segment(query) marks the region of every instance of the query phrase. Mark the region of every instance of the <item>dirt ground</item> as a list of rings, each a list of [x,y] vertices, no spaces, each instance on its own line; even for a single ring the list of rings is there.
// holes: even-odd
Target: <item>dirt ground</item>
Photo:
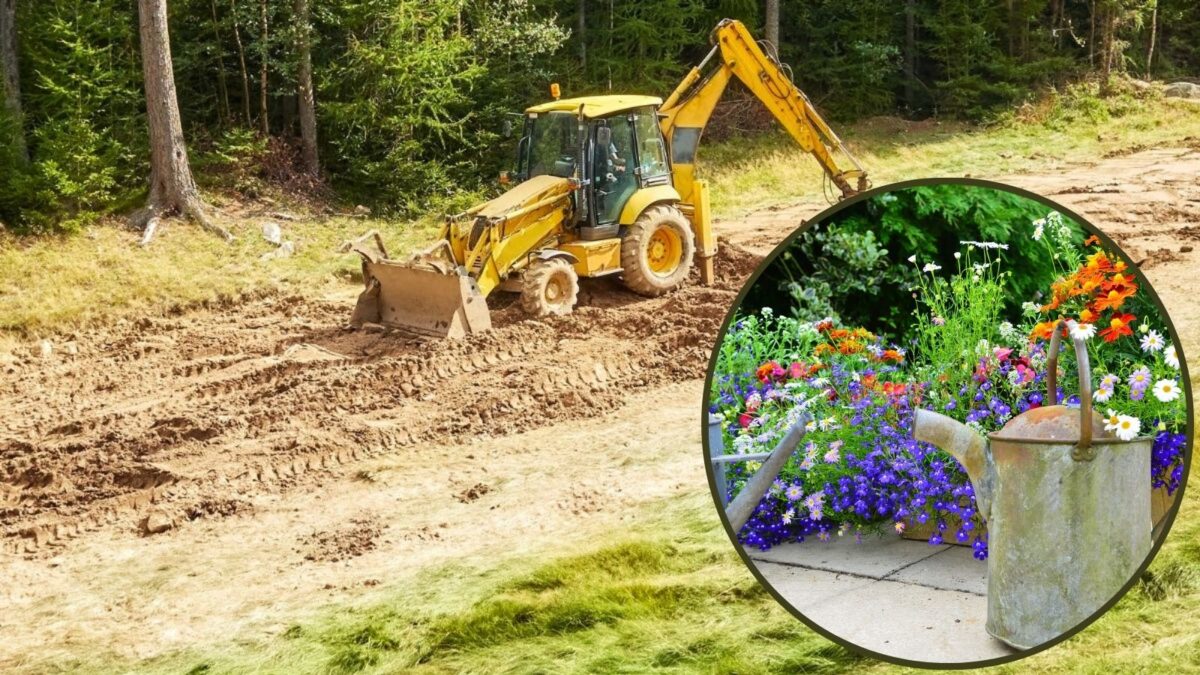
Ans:
[[[98,647],[125,657],[144,658],[193,645],[272,634],[325,603],[356,600],[434,564],[543,550],[557,540],[614,527],[640,503],[704,486],[697,415],[709,346],[736,292],[759,258],[824,204],[812,202],[717,223],[723,245],[716,287],[694,286],[652,301],[629,294],[613,281],[584,282],[577,312],[566,318],[531,320],[512,301],[494,303],[494,331],[457,342],[431,342],[387,332],[343,332],[354,294],[323,298],[267,297],[234,306],[201,307],[60,336],[45,356],[40,345],[0,358],[0,550],[0,654],[0,667]],[[1094,221],[1138,261],[1168,307],[1187,354],[1197,353],[1200,304],[1193,291],[1200,233],[1200,150],[1181,147],[1146,150],[1031,175],[996,178],[1057,199]]]

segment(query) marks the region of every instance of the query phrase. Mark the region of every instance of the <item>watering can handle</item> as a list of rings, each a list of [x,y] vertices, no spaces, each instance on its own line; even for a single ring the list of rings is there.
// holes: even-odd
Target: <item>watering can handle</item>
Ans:
[[[1079,450],[1085,451],[1091,446],[1092,436],[1092,387],[1089,361],[1086,345],[1083,339],[1073,337],[1072,341],[1078,365],[1080,406],[1081,416],[1080,437],[1078,445]],[[1048,351],[1047,372],[1047,396],[1051,405],[1057,405],[1057,364],[1061,338],[1061,329],[1069,324],[1064,320],[1059,320],[1054,326]]]

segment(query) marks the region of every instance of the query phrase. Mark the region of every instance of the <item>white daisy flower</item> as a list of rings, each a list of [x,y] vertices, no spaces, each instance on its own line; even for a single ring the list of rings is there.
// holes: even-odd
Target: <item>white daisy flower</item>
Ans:
[[[1073,339],[1087,340],[1093,337],[1096,333],[1095,324],[1071,322],[1069,325],[1070,329],[1070,333]]]
[[[1131,440],[1137,436],[1140,429],[1140,420],[1134,417],[1126,415],[1119,415],[1116,426],[1113,430],[1119,439],[1126,441]]]
[[[1105,430],[1110,431],[1114,431],[1117,427],[1122,416],[1113,409],[1107,409],[1107,413],[1104,419]]]
[[[1165,346],[1165,342],[1162,335],[1157,330],[1149,330],[1142,338],[1140,342],[1142,350],[1146,352],[1154,352],[1161,351]]]
[[[961,259],[961,252],[955,252],[954,255],[955,259],[957,260]]]
[[[1114,394],[1114,388],[1101,386],[1093,394],[1093,400],[1096,402],[1106,402],[1110,400]]]
[[[935,272],[941,269],[941,266],[931,262],[924,265],[922,269],[923,272],[930,273]]]
[[[1160,379],[1153,386],[1153,391],[1156,398],[1162,402],[1169,402],[1177,400],[1180,394],[1180,389],[1174,380],[1164,379]]]
[[[1181,367],[1175,345],[1171,344],[1165,348],[1163,352],[1164,362],[1172,368],[1177,370]]]
[[[1100,381],[1100,388],[1113,388],[1118,383],[1120,379],[1118,375],[1110,373],[1103,376]]]
[[[794,509],[789,509],[781,516],[781,521],[784,525],[788,525],[793,521],[795,514]]]
[[[916,254],[912,254],[907,260],[911,263],[915,264],[917,260]]]

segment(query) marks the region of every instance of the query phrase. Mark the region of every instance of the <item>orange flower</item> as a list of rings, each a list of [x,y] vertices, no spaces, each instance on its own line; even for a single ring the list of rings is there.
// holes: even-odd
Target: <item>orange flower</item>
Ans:
[[[1080,313],[1078,318],[1079,322],[1088,324],[1095,323],[1098,315],[1090,309],[1084,308]]]
[[[852,334],[856,337],[864,339],[869,341],[873,341],[876,337],[876,336],[868,330],[864,328],[855,328]]]
[[[1099,334],[1105,341],[1110,343],[1125,335],[1132,335],[1132,331],[1129,324],[1136,320],[1135,316],[1131,314],[1124,314],[1114,313],[1110,321],[1109,327],[1102,330]]]
[[[869,389],[875,388],[876,384],[876,380],[877,376],[873,373],[861,378],[860,382],[863,387]]]
[[[835,350],[831,344],[827,343],[823,343],[818,345],[814,348],[814,356],[821,356],[833,353]]]
[[[1108,258],[1108,254],[1103,251],[1097,251],[1087,257],[1087,262],[1083,267],[1090,272],[1106,272],[1112,269],[1112,262]]]
[[[1101,311],[1108,309],[1116,310],[1122,306],[1125,300],[1134,295],[1136,289],[1124,287],[1119,288],[1115,287],[1104,294],[1100,295],[1094,306],[1097,311]]]
[[[1113,270],[1117,272],[1122,272],[1127,268],[1127,264],[1122,260],[1117,260],[1113,265]]]
[[[1099,245],[1100,241],[1096,235],[1090,235],[1083,243],[1084,246]]]
[[[881,360],[886,361],[892,361],[896,363],[900,363],[904,360],[904,356],[898,351],[894,349],[886,349],[881,355]]]
[[[849,355],[861,352],[864,346],[861,342],[853,339],[848,339],[841,342],[838,347],[839,352],[845,355]]]
[[[1103,284],[1105,290],[1108,290],[1112,288],[1118,288],[1127,287],[1136,288],[1134,281],[1134,279],[1121,273],[1117,273]]]
[[[816,327],[819,332],[827,332],[832,329],[834,323],[830,320],[826,319],[819,322]]]
[[[1030,337],[1031,340],[1042,339],[1049,339],[1052,335],[1056,321],[1048,321],[1046,322],[1039,322],[1031,332]]]
[[[847,329],[834,329],[829,331],[829,338],[833,340],[841,340],[849,337],[850,333]]]

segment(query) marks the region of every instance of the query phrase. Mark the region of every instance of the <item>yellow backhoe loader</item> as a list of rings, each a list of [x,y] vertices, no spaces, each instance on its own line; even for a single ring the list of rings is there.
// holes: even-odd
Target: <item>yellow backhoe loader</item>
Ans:
[[[501,177],[517,184],[497,198],[447,218],[436,244],[404,261],[389,260],[380,242],[377,251],[358,244],[352,248],[363,257],[364,289],[349,324],[377,323],[425,335],[458,337],[491,327],[486,297],[497,289],[520,292],[523,308],[534,315],[567,314],[576,303],[579,278],[620,274],[623,283],[636,293],[656,297],[683,284],[695,257],[703,284],[713,283],[716,240],[712,230],[707,186],[694,175],[700,137],[727,85],[736,76],[773,114],[802,148],[813,155],[844,197],[868,188],[866,173],[777,62],[758,45],[740,22],[725,19],[712,31],[713,48],[665,100],[649,95],[609,95],[558,99],[558,85],[551,86],[552,101],[527,108],[517,151],[516,170]],[[843,171],[833,157],[837,152],[853,166]]]

